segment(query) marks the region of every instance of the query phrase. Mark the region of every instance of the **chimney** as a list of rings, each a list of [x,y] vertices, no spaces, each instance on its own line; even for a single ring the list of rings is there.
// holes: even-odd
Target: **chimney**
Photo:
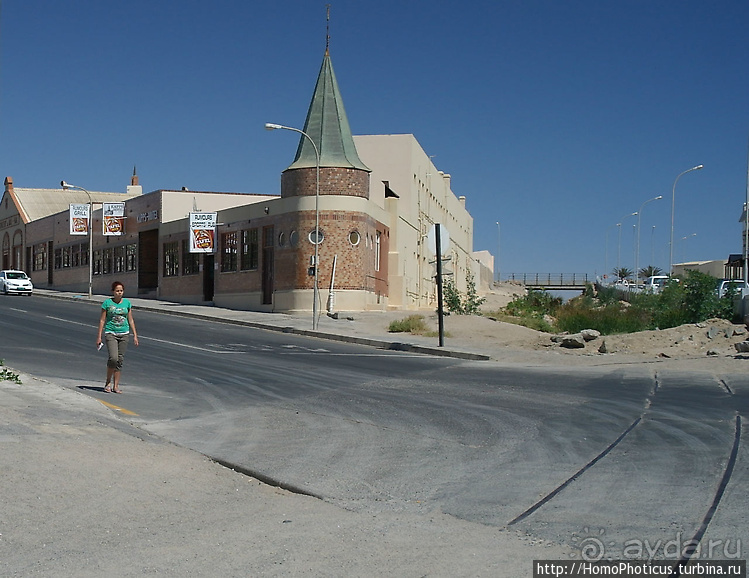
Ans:
[[[11,176],[7,176],[5,179],[4,183],[5,187],[5,192],[8,193],[13,194],[14,192],[13,179]]]

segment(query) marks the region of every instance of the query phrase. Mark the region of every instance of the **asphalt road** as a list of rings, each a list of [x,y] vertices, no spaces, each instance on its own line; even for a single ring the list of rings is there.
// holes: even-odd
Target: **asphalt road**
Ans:
[[[261,479],[319,497],[344,508],[375,515],[381,511],[409,513],[443,512],[471,522],[518,531],[578,548],[589,557],[630,557],[639,548],[643,557],[692,553],[693,539],[701,542],[696,557],[746,558],[748,509],[745,490],[749,479],[746,428],[749,406],[749,377],[655,371],[651,364],[590,369],[515,369],[488,362],[471,362],[400,353],[141,311],[135,313],[142,346],[128,350],[122,384],[125,396],[102,394],[105,354],[94,349],[99,308],[83,302],[67,302],[35,297],[0,298],[0,356],[12,367],[78,390],[107,402],[128,421],[179,444],[231,464]]]

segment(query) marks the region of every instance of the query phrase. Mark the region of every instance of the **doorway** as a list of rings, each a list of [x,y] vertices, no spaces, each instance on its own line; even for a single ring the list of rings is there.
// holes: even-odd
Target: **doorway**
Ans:
[[[139,232],[138,262],[138,294],[146,294],[154,292],[158,289],[158,249],[159,229],[153,229],[150,230]]]
[[[214,300],[215,285],[214,281],[215,271],[215,258],[214,254],[205,253],[203,263],[203,297],[204,301],[210,302]]]

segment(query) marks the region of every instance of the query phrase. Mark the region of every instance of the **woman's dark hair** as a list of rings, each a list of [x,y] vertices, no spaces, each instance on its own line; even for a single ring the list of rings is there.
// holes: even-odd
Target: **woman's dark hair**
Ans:
[[[114,281],[111,286],[111,290],[113,291],[115,290],[117,286],[122,286],[123,290],[124,290],[125,287],[123,283],[119,281]]]

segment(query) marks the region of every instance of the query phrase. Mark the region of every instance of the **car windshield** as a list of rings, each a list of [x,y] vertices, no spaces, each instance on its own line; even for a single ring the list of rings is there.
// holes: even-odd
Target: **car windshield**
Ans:
[[[27,275],[25,273],[21,272],[7,272],[6,274],[6,278],[9,279],[28,279]]]

